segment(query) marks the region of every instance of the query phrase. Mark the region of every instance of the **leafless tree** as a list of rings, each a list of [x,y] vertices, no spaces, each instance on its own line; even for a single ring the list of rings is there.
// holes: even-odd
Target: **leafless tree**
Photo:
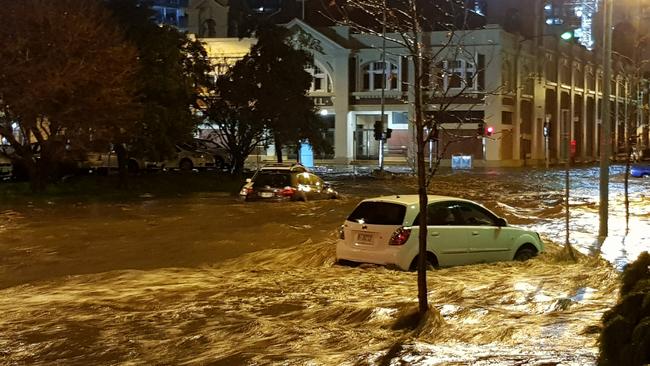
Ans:
[[[427,295],[426,270],[429,265],[426,254],[428,187],[450,145],[464,140],[482,138],[482,133],[462,133],[460,127],[467,122],[482,124],[483,120],[472,120],[472,105],[482,105],[487,94],[484,75],[490,55],[479,54],[471,44],[473,22],[481,20],[462,1],[454,0],[443,1],[393,0],[349,0],[328,4],[326,15],[340,24],[347,25],[362,33],[374,35],[386,41],[390,52],[400,52],[409,59],[409,67],[413,67],[413,76],[409,86],[409,102],[412,112],[410,123],[414,131],[415,153],[414,163],[417,175],[420,210],[419,215],[418,295],[419,312],[423,317],[429,310]],[[430,140],[440,144],[428,167],[425,157]],[[473,64],[472,75],[457,73],[458,62],[467,62]],[[464,113],[459,112],[457,104],[465,104]],[[491,93],[499,93],[501,86],[492,89]]]

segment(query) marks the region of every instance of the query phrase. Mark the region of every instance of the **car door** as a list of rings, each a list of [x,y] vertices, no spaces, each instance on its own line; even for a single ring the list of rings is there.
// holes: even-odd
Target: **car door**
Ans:
[[[464,264],[468,262],[468,256],[469,252],[467,240],[467,236],[459,228],[460,221],[458,216],[454,211],[454,203],[449,201],[432,203],[428,205],[427,214],[427,248],[436,254],[440,266],[451,266]],[[419,219],[416,218],[414,225],[419,225]]]
[[[462,228],[468,244],[468,263],[474,263],[491,262],[505,260],[509,260],[510,253],[514,238],[511,231],[506,227],[502,227],[498,226],[498,217],[486,209],[479,205],[469,202],[456,202],[456,209],[462,220]]]

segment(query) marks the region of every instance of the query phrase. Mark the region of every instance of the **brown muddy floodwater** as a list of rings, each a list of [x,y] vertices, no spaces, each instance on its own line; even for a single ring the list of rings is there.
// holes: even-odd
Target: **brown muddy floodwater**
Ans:
[[[598,227],[598,169],[584,168],[572,172],[571,241],[581,253],[577,263],[568,262],[562,253],[564,238],[562,171],[480,170],[469,172],[441,172],[431,187],[433,193],[457,195],[477,200],[507,218],[510,223],[538,230],[546,241],[547,252],[531,261],[462,266],[428,272],[429,301],[438,314],[417,331],[393,330],[396,319],[417,306],[416,274],[367,265],[354,268],[334,265],[336,229],[359,200],[372,195],[413,192],[412,179],[376,180],[367,178],[335,177],[338,189],[345,194],[341,200],[282,205],[261,203],[243,204],[228,196],[209,194],[173,199],[144,198],[136,202],[108,204],[57,202],[42,206],[0,207],[0,365],[514,365],[590,365],[596,361],[599,317],[616,302],[619,268],[650,247],[650,180],[632,180],[630,232],[625,236],[620,171],[612,168],[610,238],[601,249],[594,240]]]

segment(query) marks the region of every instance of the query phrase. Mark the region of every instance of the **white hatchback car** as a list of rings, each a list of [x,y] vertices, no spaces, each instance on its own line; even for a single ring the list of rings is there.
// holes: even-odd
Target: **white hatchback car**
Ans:
[[[509,226],[505,219],[499,217],[484,207],[474,202],[459,198],[429,195],[428,200],[427,223],[427,260],[433,267],[461,265],[475,263],[514,260],[526,260],[543,251],[543,242],[536,232]],[[394,265],[404,270],[413,270],[417,267],[419,222],[419,199],[417,195],[397,195],[380,197],[363,200],[349,216],[339,230],[339,238],[336,249],[337,261],[359,262],[386,265]]]

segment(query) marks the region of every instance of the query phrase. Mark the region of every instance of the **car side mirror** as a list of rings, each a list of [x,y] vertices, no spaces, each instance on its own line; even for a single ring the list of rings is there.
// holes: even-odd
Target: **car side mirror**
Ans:
[[[502,218],[497,218],[496,222],[496,226],[501,227],[505,227],[507,226],[507,222],[506,219]]]
[[[246,178],[245,181],[247,183],[249,183],[253,180],[250,178]]]

